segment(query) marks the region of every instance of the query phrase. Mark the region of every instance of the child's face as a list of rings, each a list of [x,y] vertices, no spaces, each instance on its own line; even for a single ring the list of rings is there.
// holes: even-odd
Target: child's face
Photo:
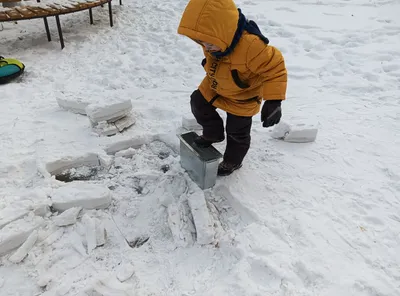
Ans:
[[[214,52],[221,51],[221,50],[222,49],[217,46],[213,44],[205,42],[198,40],[196,40],[197,42],[205,47],[206,51],[210,52]]]

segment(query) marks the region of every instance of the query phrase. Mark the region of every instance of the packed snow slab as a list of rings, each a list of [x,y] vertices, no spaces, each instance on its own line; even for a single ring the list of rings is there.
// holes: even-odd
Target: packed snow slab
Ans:
[[[303,124],[299,124],[294,126],[289,125],[289,124],[284,122],[280,122],[279,124],[275,126],[272,132],[271,137],[273,138],[282,140],[286,142],[299,143],[307,143],[315,141],[317,136],[318,130],[315,126],[307,126]]]
[[[215,232],[213,226],[213,221],[208,209],[207,205],[203,191],[197,191],[188,197],[188,202],[193,218],[196,230],[197,238],[197,244],[210,244],[214,242]]]
[[[86,108],[90,103],[89,101],[79,97],[75,98],[70,96],[66,97],[58,97],[57,100],[58,105],[62,108],[68,111],[79,114],[86,115]]]
[[[51,175],[55,175],[59,174],[65,170],[84,166],[91,167],[99,166],[100,162],[97,153],[86,153],[80,156],[65,156],[57,160],[51,161],[45,164],[46,169]]]
[[[112,158],[103,151],[99,151],[98,153],[94,152],[84,152],[81,154],[77,153],[79,152],[64,156],[60,155],[57,159],[57,156],[52,156],[48,157],[46,156],[42,159],[38,161],[38,166],[42,173],[46,175],[51,175],[55,176],[63,174],[73,174],[80,175],[78,174],[86,175],[91,173],[89,172],[85,172],[85,168],[89,170],[92,169],[97,169],[108,168],[112,162]],[[76,170],[74,171],[67,171],[69,170]]]
[[[150,134],[144,133],[146,134],[140,134],[134,137],[127,139],[116,141],[112,143],[107,145],[104,149],[107,154],[109,155],[113,155],[117,153],[118,152],[126,150],[132,148],[138,148],[143,145],[147,144],[157,139],[158,135],[156,134]]]
[[[118,102],[110,103],[105,102],[101,103],[96,103],[88,105],[85,110],[89,118],[93,125],[96,125],[97,123],[105,121],[110,122],[114,122],[130,114],[132,110],[132,105],[131,100],[126,100]]]
[[[26,217],[15,221],[10,223],[0,230],[0,255],[4,255],[6,253],[22,245],[35,229],[37,229],[44,224],[44,218],[31,214]]]
[[[73,181],[65,185],[54,190],[52,194],[51,193],[52,206],[55,210],[60,211],[64,211],[74,207],[78,208],[81,207],[84,209],[103,209],[107,208],[110,204],[112,199],[111,195],[111,191],[104,185],[92,184],[87,182],[77,181]]]

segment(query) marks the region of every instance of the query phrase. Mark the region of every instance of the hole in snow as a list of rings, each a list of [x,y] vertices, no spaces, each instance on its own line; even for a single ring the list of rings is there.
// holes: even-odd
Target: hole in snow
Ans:
[[[88,167],[82,166],[84,167],[74,168],[68,169],[63,171],[59,174],[55,175],[56,180],[64,182],[70,182],[79,180],[82,181],[91,180],[97,175],[99,168],[97,167]]]
[[[138,248],[142,246],[147,242],[148,242],[149,238],[150,237],[139,237],[130,242],[128,240],[128,245],[132,248]]]

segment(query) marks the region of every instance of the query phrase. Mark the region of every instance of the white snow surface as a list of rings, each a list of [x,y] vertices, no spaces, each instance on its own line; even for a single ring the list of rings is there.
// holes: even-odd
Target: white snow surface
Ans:
[[[236,2],[247,17],[255,20],[272,45],[281,49],[285,57],[289,75],[287,100],[282,104],[284,121],[293,126],[303,125],[318,128],[316,141],[308,143],[289,143],[271,137],[273,128],[263,129],[259,115],[254,117],[251,148],[241,169],[230,176],[218,179],[215,187],[204,192],[214,237],[213,243],[204,245],[196,241],[196,228],[187,199],[199,190],[179,165],[179,142],[176,136],[190,117],[190,94],[203,79],[202,52],[198,45],[175,32],[187,0],[124,0],[122,7],[113,2],[115,26],[109,27],[107,6],[93,9],[94,25],[90,25],[87,12],[61,16],[66,47],[61,51],[54,19],[48,19],[53,41],[48,43],[41,19],[0,24],[0,55],[19,59],[26,64],[25,74],[12,83],[0,86],[0,215],[0,235],[6,254],[0,257],[0,296],[105,295],[231,296],[255,295],[304,296],[317,295],[398,296],[400,291],[400,4],[398,0],[248,0]],[[71,182],[89,182],[112,192],[112,201],[106,209],[83,209],[72,224],[60,227],[49,197],[65,184],[56,179],[60,169],[91,173],[86,180]],[[89,102],[107,106],[110,98],[131,101],[136,123],[128,129],[109,137],[93,132],[89,119],[81,112]],[[8,259],[22,246],[15,264]],[[62,108],[57,102],[64,102],[75,113]],[[39,228],[29,223],[30,219],[40,221]],[[223,153],[225,142],[215,146]],[[90,154],[94,163],[87,164]],[[31,240],[23,245],[34,230]]]

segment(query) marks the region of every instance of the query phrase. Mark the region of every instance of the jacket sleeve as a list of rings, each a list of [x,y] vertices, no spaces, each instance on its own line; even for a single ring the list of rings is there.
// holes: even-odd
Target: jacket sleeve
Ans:
[[[248,50],[246,58],[246,65],[249,70],[256,75],[259,76],[257,80],[262,82],[262,96],[264,100],[286,100],[287,80],[287,71],[282,53],[278,49],[273,46],[267,45],[258,38],[253,41]]]

